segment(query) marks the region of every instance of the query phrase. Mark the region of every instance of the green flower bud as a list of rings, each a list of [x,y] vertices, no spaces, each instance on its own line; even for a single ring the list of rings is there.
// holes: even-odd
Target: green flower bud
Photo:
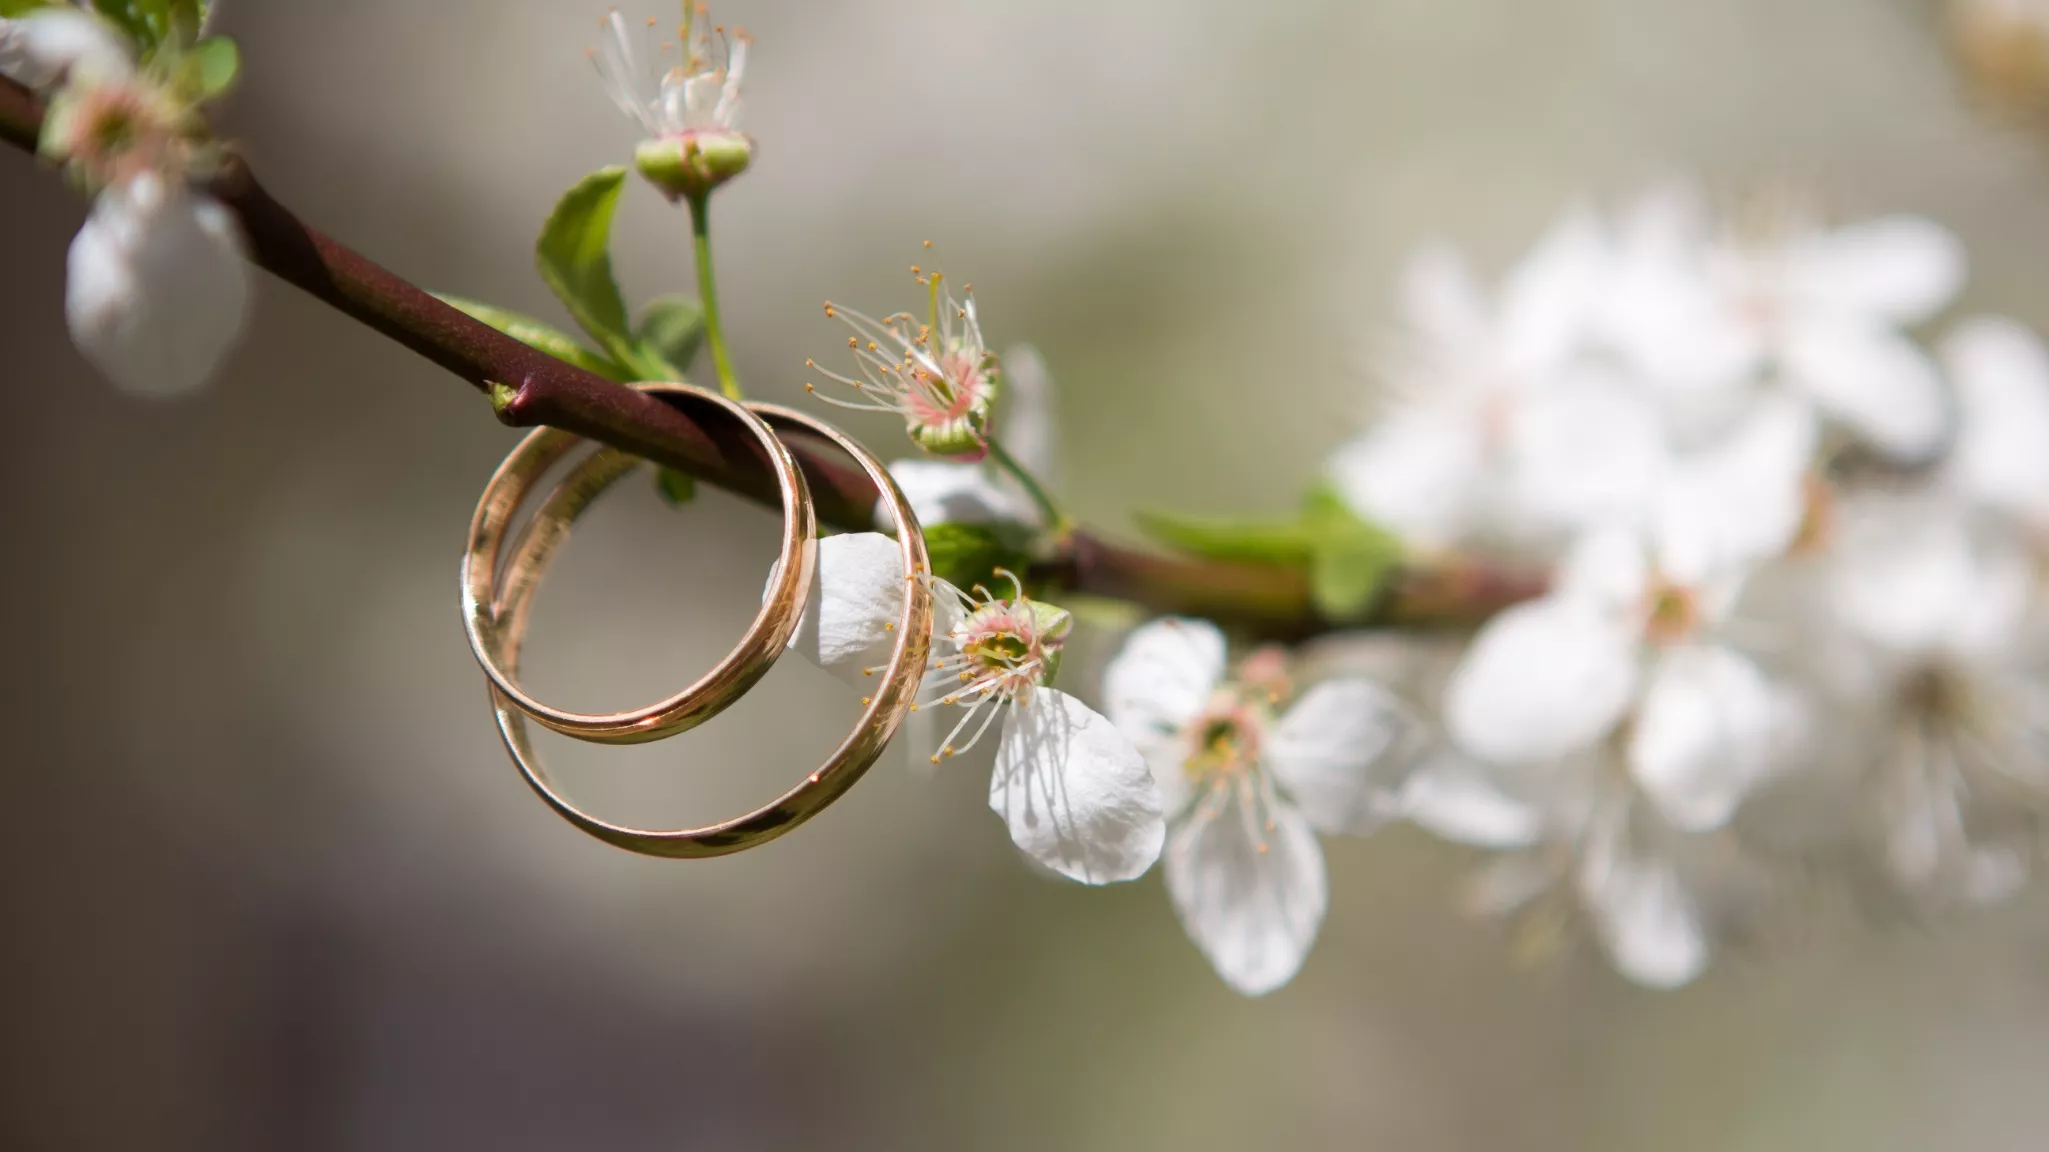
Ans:
[[[702,196],[744,171],[752,160],[753,143],[747,135],[738,131],[711,130],[687,132],[644,141],[635,149],[634,164],[639,173],[672,201]]]

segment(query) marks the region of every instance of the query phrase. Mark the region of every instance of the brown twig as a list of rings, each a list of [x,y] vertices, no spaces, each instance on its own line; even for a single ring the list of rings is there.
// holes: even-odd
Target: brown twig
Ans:
[[[744,430],[715,419],[705,419],[546,355],[445,304],[429,293],[302,222],[266,192],[245,164],[233,157],[206,189],[236,214],[250,244],[251,260],[280,278],[447,369],[489,395],[496,384],[510,390],[493,407],[504,424],[520,427],[552,425],[635,453],[770,505],[776,501],[773,479]],[[1313,610],[1306,573],[1287,567],[1171,558],[1135,551],[1080,530],[1034,573],[1079,591],[1133,601],[1157,612],[1204,616],[1263,638],[1301,638],[1328,627]],[[1530,580],[1496,574],[1443,579],[1417,572],[1395,582],[1374,616],[1379,623],[1471,623],[1538,589]],[[848,529],[869,528],[876,494],[865,474],[810,442],[791,443],[810,480],[821,522]],[[25,87],[0,77],[0,137],[25,150],[34,151],[44,113],[43,104]]]

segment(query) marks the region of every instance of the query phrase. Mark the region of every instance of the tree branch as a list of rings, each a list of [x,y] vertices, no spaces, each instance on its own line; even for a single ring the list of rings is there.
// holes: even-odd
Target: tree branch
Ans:
[[[493,406],[502,422],[515,427],[555,426],[632,452],[774,507],[775,482],[751,437],[729,420],[689,412],[546,355],[470,317],[299,220],[266,192],[238,156],[205,189],[239,217],[253,262],[349,316],[435,362],[488,395],[494,384],[511,388],[509,397]],[[1329,627],[1313,610],[1306,573],[1285,567],[1186,560],[1138,552],[1078,530],[1055,557],[1034,570],[1082,592],[1129,600],[1161,613],[1198,615],[1268,638],[1297,639]],[[1394,581],[1373,622],[1412,624],[1473,623],[1540,588],[1527,578],[1419,572]],[[810,480],[820,521],[846,530],[870,528],[876,492],[864,473],[807,439],[793,438],[790,445]],[[19,148],[34,152],[45,108],[32,92],[0,77],[0,136]]]

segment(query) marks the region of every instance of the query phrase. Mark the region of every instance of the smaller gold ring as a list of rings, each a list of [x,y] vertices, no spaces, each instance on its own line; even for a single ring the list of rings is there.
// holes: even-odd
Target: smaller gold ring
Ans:
[[[841,797],[872,766],[916,703],[929,652],[933,611],[931,587],[922,577],[929,565],[922,534],[908,501],[880,461],[844,433],[798,410],[753,403],[751,408],[772,425],[802,429],[828,439],[857,461],[872,479],[895,526],[906,578],[903,609],[895,624],[895,646],[856,727],[819,768],[775,800],[741,816],[702,827],[660,830],[638,828],[607,821],[584,811],[556,790],[532,746],[524,713],[493,683],[493,707],[504,741],[517,768],[538,796],[568,822],[601,841],[642,854],[670,858],[703,858],[733,853],[769,841],[797,827]],[[567,527],[603,487],[595,481],[610,467],[599,455],[584,464],[591,477],[571,474],[537,511],[515,547],[490,617],[511,667],[516,672],[534,587]]]
[[[529,435],[507,456],[488,483],[474,513],[461,569],[465,628],[473,653],[497,691],[516,707],[554,731],[593,742],[623,744],[656,740],[696,726],[723,710],[757,683],[783,652],[801,619],[815,561],[815,519],[806,482],[783,441],[744,405],[713,392],[683,384],[657,383],[635,386],[666,399],[679,397],[711,404],[734,418],[759,442],[778,481],[783,517],[777,568],[761,610],[741,640],[718,665],[683,690],[646,707],[610,713],[579,713],[546,705],[525,692],[516,682],[516,662],[495,625],[493,603],[500,596],[498,566],[511,520],[541,476],[583,442],[582,436],[546,427]],[[588,487],[585,503],[639,463],[631,455],[603,448],[579,469],[578,482]],[[568,530],[565,522],[554,522],[544,529],[557,533],[550,550]],[[529,520],[529,535],[540,526]]]

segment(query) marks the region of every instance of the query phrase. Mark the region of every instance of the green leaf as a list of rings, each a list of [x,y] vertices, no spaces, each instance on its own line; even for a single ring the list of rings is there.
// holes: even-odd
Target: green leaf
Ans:
[[[630,328],[625,303],[614,277],[609,254],[610,229],[627,170],[615,165],[590,174],[564,194],[547,220],[537,245],[537,263],[541,276],[581,327],[615,360],[630,369],[636,377],[664,376],[671,365],[651,363],[642,354]]]
[[[1339,535],[1319,542],[1312,556],[1310,571],[1312,601],[1321,617],[1334,622],[1357,622],[1367,615],[1377,599],[1389,574],[1399,562],[1399,552],[1386,547],[1385,538],[1363,533]]]
[[[1294,519],[1273,521],[1207,520],[1140,512],[1139,524],[1151,537],[1180,551],[1211,559],[1274,564],[1306,569],[1310,578],[1312,599],[1320,615],[1336,623],[1360,620],[1371,610],[1390,572],[1401,562],[1403,551],[1399,540],[1381,528],[1359,519],[1333,490],[1321,483],[1306,493],[1300,513]]]
[[[994,526],[989,525],[944,522],[923,526],[923,533],[933,573],[964,590],[978,583],[995,586],[995,569],[1003,568],[1022,574],[1029,558],[1018,542]]]
[[[696,487],[695,478],[689,474],[663,466],[656,469],[656,481],[657,491],[665,501],[673,507],[683,507],[694,499]]]
[[[658,360],[672,369],[663,379],[680,379],[691,363],[704,335],[704,317],[701,305],[694,299],[678,296],[664,296],[650,302],[643,311],[635,333],[637,345],[642,355],[651,361]]]
[[[50,0],[0,0],[0,18],[15,18],[26,14],[38,8],[49,6]]]
[[[587,349],[572,336],[537,319],[480,302],[446,294],[435,294],[444,302],[531,347],[584,369],[617,381],[626,381],[633,377],[632,371],[606,356]]]
[[[1297,521],[1261,521],[1206,519],[1143,511],[1134,514],[1138,525],[1147,535],[1176,550],[1210,559],[1298,565],[1307,563],[1314,550],[1314,537],[1305,524]]]
[[[177,60],[177,84],[198,101],[213,100],[225,94],[238,79],[240,68],[239,49],[234,41],[226,37],[216,36],[196,43]]]
[[[1404,558],[1400,540],[1379,526],[1361,520],[1327,482],[1316,485],[1305,494],[1302,521],[1315,541],[1310,567],[1312,598],[1320,614],[1330,620],[1344,622],[1360,620],[1370,611],[1388,576]]]

